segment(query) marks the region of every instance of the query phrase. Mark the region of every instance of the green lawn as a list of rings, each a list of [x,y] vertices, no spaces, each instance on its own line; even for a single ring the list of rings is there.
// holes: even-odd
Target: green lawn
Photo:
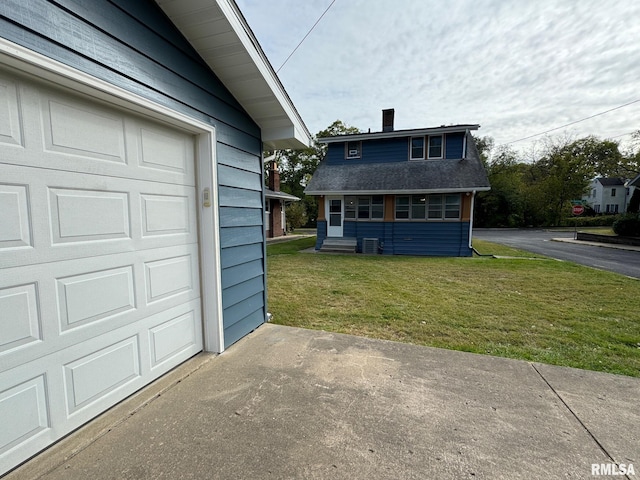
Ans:
[[[434,258],[395,256],[330,255],[298,252],[315,244],[315,237],[267,246],[269,307],[275,323],[501,356],[640,377],[640,281],[567,262],[560,262],[487,242],[473,241],[481,254],[494,254],[505,258],[480,257],[466,258]]]

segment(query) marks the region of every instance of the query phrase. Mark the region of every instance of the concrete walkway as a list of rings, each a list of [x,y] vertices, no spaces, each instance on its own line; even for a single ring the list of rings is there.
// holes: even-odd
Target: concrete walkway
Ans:
[[[592,464],[611,473],[632,469],[635,474],[626,478],[640,478],[640,379],[472,354],[266,324],[219,356],[201,354],[7,476],[6,480],[25,479],[330,479],[592,479]]]

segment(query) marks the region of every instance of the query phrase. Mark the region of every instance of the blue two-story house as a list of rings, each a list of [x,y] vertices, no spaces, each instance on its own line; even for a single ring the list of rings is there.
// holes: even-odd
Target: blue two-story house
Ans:
[[[479,125],[457,125],[394,131],[393,124],[394,110],[383,110],[383,132],[354,134],[320,138],[319,141],[328,144],[327,153],[305,190],[306,194],[319,197],[319,208],[316,249],[329,251],[347,246],[353,251],[370,253],[441,256],[471,256],[474,199],[477,192],[489,190],[490,186],[484,166],[480,159],[471,131],[479,129]]]

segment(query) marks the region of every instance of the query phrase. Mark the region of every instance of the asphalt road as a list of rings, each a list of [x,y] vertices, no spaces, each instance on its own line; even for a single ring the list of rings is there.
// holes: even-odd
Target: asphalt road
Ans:
[[[560,260],[570,261],[580,264],[600,269],[614,272],[631,277],[640,279],[640,251],[632,251],[578,243],[570,243],[555,241],[551,239],[559,238],[574,239],[574,233],[570,231],[551,231],[536,229],[532,230],[502,229],[474,229],[474,238],[485,240],[536,253]]]

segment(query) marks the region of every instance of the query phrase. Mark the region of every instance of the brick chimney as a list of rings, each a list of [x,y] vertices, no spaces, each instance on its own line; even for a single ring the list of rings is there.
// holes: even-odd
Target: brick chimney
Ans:
[[[271,167],[269,170],[268,188],[276,192],[280,192],[280,176],[277,164],[275,161],[271,163]]]
[[[382,109],[382,131],[385,132],[394,131],[394,117],[395,109]]]

